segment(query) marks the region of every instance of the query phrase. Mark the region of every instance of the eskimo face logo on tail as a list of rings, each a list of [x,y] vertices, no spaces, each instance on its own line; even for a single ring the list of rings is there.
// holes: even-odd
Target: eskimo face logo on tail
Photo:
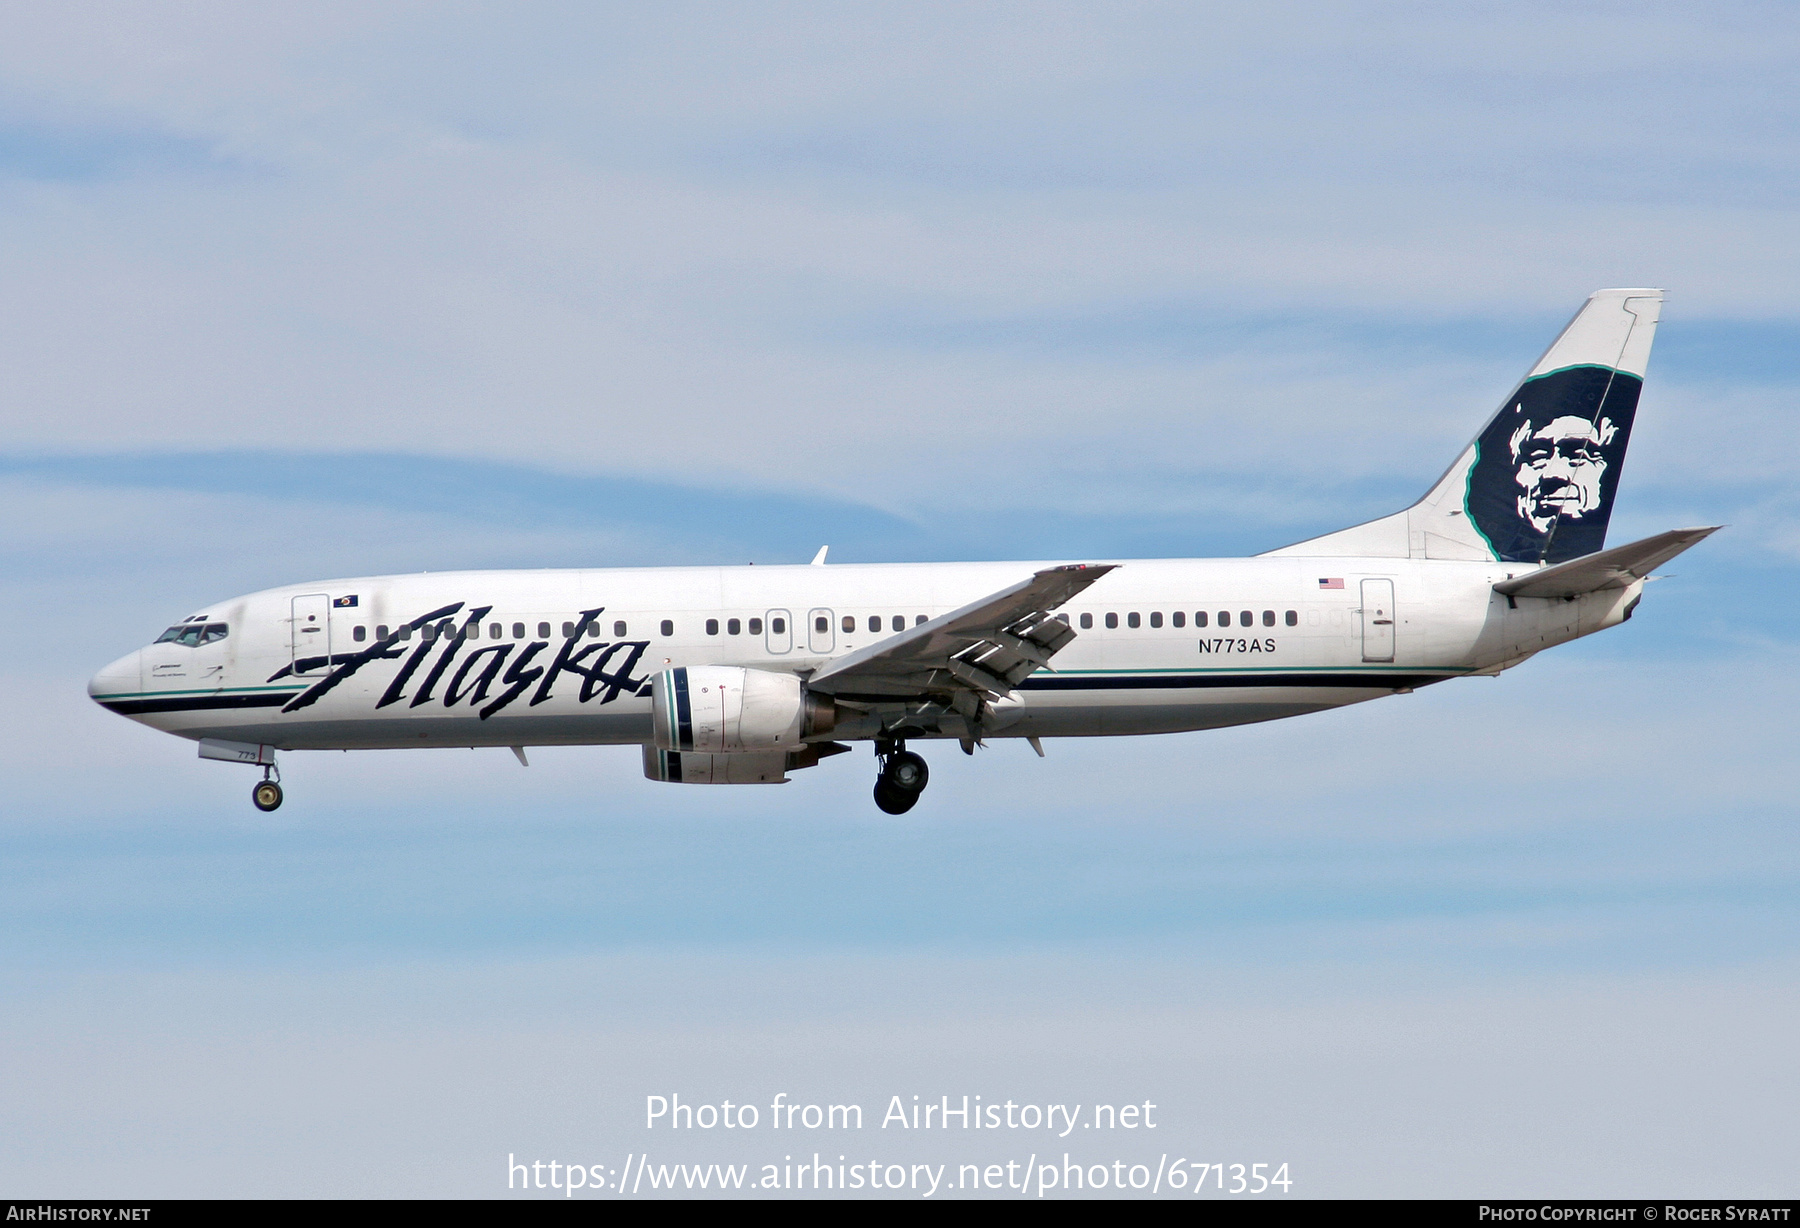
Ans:
[[[1482,433],[1468,484],[1466,511],[1501,561],[1558,563],[1602,549],[1641,385],[1639,378],[1604,367],[1587,366],[1564,369],[1527,381]]]
[[[1547,538],[1560,520],[1574,522],[1601,509],[1601,483],[1608,465],[1604,450],[1617,435],[1617,427],[1605,416],[1594,422],[1575,416],[1563,416],[1539,428],[1529,420],[1519,425],[1510,442],[1515,469],[1514,480],[1520,489],[1516,512]]]

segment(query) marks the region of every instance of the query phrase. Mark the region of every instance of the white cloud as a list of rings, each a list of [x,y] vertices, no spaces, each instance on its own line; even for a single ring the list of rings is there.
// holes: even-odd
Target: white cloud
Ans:
[[[190,21],[129,7],[104,24],[38,13],[8,42],[20,114],[211,135],[237,172],[8,186],[0,203],[8,215],[5,421],[14,447],[253,446],[408,449],[787,486],[966,502],[1017,501],[1035,476],[1105,447],[1108,476],[1088,483],[1130,493],[1171,453],[1193,468],[1410,473],[1391,447],[1350,438],[1347,413],[1372,437],[1438,421],[1447,440],[1473,430],[1462,387],[1485,409],[1505,387],[1328,343],[1158,364],[1108,357],[845,343],[832,327],[847,318],[1005,319],[1175,301],[1331,318],[1375,311],[1418,319],[1561,314],[1598,283],[1669,283],[1679,312],[1791,315],[1791,191],[1707,192],[1721,177],[1791,186],[1792,168],[1760,116],[1790,44],[1746,9],[1735,27],[1670,9],[1609,22],[1530,10],[1478,14],[1260,6],[1207,14],[1150,5],[1098,18],[1090,10],[830,9],[711,6],[643,12],[358,10],[197,11]]]

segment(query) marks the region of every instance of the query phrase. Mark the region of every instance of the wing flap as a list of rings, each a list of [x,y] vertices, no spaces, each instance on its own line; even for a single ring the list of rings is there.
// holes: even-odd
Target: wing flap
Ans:
[[[1572,597],[1611,588],[1624,588],[1648,576],[1653,570],[1706,538],[1723,526],[1711,526],[1673,530],[1618,547],[1602,551],[1495,584],[1494,590],[1509,597]]]

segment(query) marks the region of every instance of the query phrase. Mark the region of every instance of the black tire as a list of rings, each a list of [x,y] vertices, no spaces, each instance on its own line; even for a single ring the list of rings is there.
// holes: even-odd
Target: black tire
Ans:
[[[915,753],[904,751],[891,755],[882,776],[894,789],[916,795],[923,792],[929,781],[929,769],[925,760]]]
[[[283,800],[283,793],[279,784],[272,781],[262,781],[255,785],[252,792],[252,800],[257,809],[264,812],[271,812],[279,808]]]
[[[912,808],[918,800],[920,794],[899,789],[891,784],[885,775],[878,779],[874,787],[874,798],[877,805],[881,810],[891,815],[903,814]]]

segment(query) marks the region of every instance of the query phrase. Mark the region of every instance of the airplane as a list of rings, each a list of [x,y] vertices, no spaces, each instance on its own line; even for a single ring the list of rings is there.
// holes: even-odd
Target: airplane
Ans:
[[[697,784],[772,784],[868,741],[878,761],[873,800],[887,814],[907,813],[927,788],[929,765],[909,744],[954,740],[969,755],[992,739],[1023,738],[1042,757],[1042,739],[1191,732],[1314,713],[1467,676],[1494,676],[1545,649],[1626,622],[1654,569],[1721,527],[1680,528],[1608,550],[1605,538],[1663,296],[1656,288],[1596,291],[1469,445],[1419,501],[1394,514],[1248,558],[833,565],[822,548],[809,565],[473,571],[310,581],[211,603],[94,675],[88,693],[103,708],[197,743],[199,757],[261,767],[252,803],[265,812],[282,804],[278,752],[418,747],[510,747],[523,765],[531,746],[637,744],[650,781]]]

